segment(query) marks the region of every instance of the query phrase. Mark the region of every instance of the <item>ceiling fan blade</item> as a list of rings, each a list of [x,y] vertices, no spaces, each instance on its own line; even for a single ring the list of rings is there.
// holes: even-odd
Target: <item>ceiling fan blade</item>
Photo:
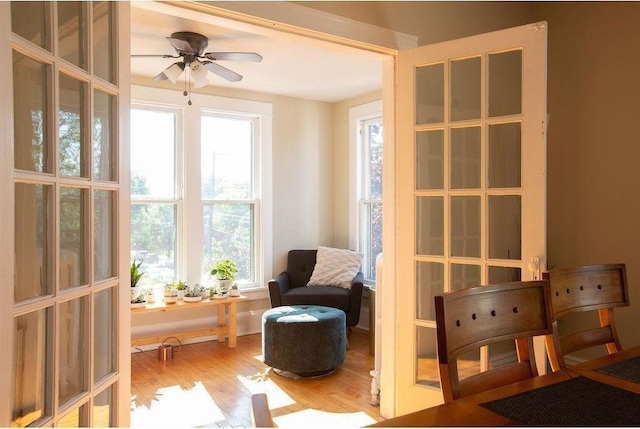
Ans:
[[[167,54],[132,54],[131,57],[138,57],[142,58],[147,57],[168,58],[179,58],[181,57]]]
[[[243,76],[216,63],[207,61],[203,63],[208,70],[231,82],[236,82],[242,80]]]
[[[209,52],[204,54],[205,57],[211,60],[235,61],[254,62],[261,62],[263,58],[262,56],[256,53],[252,52]]]
[[[185,66],[184,62],[175,62],[164,70],[153,79],[159,81],[170,79],[172,83],[176,83],[177,80],[184,70]]]
[[[178,52],[183,52],[189,54],[197,55],[197,50],[188,42],[184,40],[176,38],[170,37],[165,37]]]

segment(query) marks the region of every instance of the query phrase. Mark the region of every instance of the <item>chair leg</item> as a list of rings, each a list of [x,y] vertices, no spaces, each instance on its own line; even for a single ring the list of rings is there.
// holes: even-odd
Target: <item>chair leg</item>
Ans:
[[[352,333],[352,329],[351,327],[347,327],[346,345],[346,349],[349,350],[350,350],[350,338]]]

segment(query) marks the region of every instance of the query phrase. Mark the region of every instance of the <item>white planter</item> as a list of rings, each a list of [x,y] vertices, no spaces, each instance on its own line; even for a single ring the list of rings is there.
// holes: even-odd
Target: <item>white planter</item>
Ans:
[[[226,293],[224,294],[215,294],[213,295],[213,299],[223,299],[227,298],[227,294]]]
[[[155,303],[155,293],[153,292],[145,295],[147,304],[148,303],[151,304]]]
[[[223,287],[227,290],[230,290],[234,282],[234,280],[228,279],[223,280],[219,279],[217,280],[219,285],[219,286]]]
[[[178,299],[182,299],[184,298],[185,290],[177,290],[177,297]]]
[[[140,295],[141,291],[142,288],[139,286],[134,286],[136,287],[131,287],[131,300],[132,302],[136,300]]]
[[[229,292],[229,296],[232,297],[239,297],[240,295],[240,290],[238,289],[230,289]]]
[[[165,289],[164,294],[164,302],[167,304],[175,303],[178,299],[178,295],[177,290],[173,290],[167,291]]]
[[[185,296],[183,297],[183,301],[188,302],[198,302],[202,301],[202,295],[194,297]]]

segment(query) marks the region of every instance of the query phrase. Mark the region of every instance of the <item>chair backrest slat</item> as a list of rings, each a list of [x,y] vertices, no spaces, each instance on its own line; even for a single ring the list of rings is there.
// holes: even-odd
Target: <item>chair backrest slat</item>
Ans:
[[[514,282],[483,286],[446,293],[435,297],[435,302],[437,329],[437,354],[443,392],[446,402],[496,387],[508,384],[538,375],[530,339],[534,336],[552,334],[552,322],[550,312],[550,297],[548,281],[536,281]],[[457,368],[457,359],[466,353],[484,346],[505,341],[515,341],[518,354],[518,362],[501,366],[460,380]]]

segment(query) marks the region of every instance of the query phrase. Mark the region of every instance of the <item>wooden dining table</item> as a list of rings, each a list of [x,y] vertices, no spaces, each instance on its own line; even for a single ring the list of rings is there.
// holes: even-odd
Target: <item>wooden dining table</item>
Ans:
[[[601,357],[564,369],[463,398],[455,401],[377,422],[368,427],[418,427],[441,426],[602,426],[640,426],[640,345],[615,354]]]

